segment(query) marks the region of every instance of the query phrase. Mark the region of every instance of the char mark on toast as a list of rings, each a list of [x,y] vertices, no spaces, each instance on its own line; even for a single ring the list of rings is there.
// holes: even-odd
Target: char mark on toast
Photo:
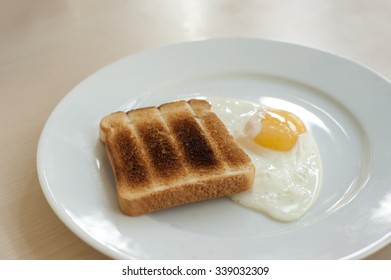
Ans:
[[[190,163],[194,168],[206,168],[217,165],[217,160],[213,150],[207,141],[205,137],[197,123],[193,119],[187,118],[175,120],[172,124],[173,131],[184,153],[186,161]]]
[[[106,139],[107,143],[106,146],[108,150],[115,175],[118,181],[134,189],[141,189],[147,187],[151,180],[142,152],[138,147],[139,146],[132,130],[127,127],[124,127]]]
[[[135,128],[137,134],[140,139],[140,145],[139,149],[144,149],[147,157],[151,165],[151,172],[153,173],[156,183],[168,183],[173,179],[177,178],[179,174],[183,177],[186,171],[182,162],[182,159],[166,125],[158,109],[156,108],[148,108],[144,110],[136,110],[128,113],[129,118]]]

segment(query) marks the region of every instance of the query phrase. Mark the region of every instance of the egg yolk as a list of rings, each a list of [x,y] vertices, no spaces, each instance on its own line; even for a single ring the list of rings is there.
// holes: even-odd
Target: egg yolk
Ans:
[[[306,128],[303,122],[297,116],[292,113],[286,111],[280,110],[268,110],[263,116],[260,121],[262,129],[254,138],[254,140],[257,144],[266,148],[278,151],[289,151],[295,146],[298,136],[303,133],[306,132]]]

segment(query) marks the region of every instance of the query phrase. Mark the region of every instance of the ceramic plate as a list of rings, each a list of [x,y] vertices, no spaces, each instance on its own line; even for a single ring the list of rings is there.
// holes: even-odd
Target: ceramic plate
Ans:
[[[166,46],[127,57],[100,70],[76,86],[53,111],[42,132],[37,153],[37,169],[44,194],[57,215],[73,232],[90,245],[112,258],[127,259],[350,259],[362,258],[389,243],[391,234],[391,148],[390,112],[391,86],[388,81],[364,66],[326,52],[292,44],[258,39],[204,39],[203,40]],[[118,207],[113,176],[103,145],[99,140],[99,120],[113,111],[160,104],[175,99],[212,95],[238,98],[291,110],[304,117],[319,146],[323,167],[323,184],[318,200],[306,215],[297,221],[288,223],[275,221],[260,213],[246,209],[225,198],[187,205],[138,217],[129,217],[121,213]]]

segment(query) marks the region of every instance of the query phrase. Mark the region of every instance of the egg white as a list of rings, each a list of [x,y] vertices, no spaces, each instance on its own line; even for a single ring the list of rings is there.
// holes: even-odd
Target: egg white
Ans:
[[[322,171],[321,161],[319,151],[315,140],[309,131],[300,135],[296,144],[292,150],[286,152],[274,151],[257,145],[248,134],[248,123],[261,107],[260,105],[246,101],[231,98],[213,97],[206,97],[205,99],[212,104],[212,109],[223,122],[242,148],[244,149],[251,159],[256,169],[254,184],[251,190],[231,196],[232,200],[242,205],[262,212],[280,221],[292,221],[296,220],[302,216],[309,210],[316,200],[320,191]],[[249,126],[257,128],[254,123]]]

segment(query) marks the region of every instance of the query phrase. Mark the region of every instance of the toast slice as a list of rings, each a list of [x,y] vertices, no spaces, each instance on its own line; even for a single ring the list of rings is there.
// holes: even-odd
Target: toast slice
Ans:
[[[120,208],[127,215],[135,216],[188,203],[230,195],[250,189],[253,183],[255,169],[250,159],[235,141],[219,118],[211,110],[211,105],[203,100],[192,99],[188,101],[169,102],[158,107],[149,107],[132,110],[128,112],[115,112],[103,118],[100,124],[100,132],[101,140],[105,145],[108,156],[114,175]]]

